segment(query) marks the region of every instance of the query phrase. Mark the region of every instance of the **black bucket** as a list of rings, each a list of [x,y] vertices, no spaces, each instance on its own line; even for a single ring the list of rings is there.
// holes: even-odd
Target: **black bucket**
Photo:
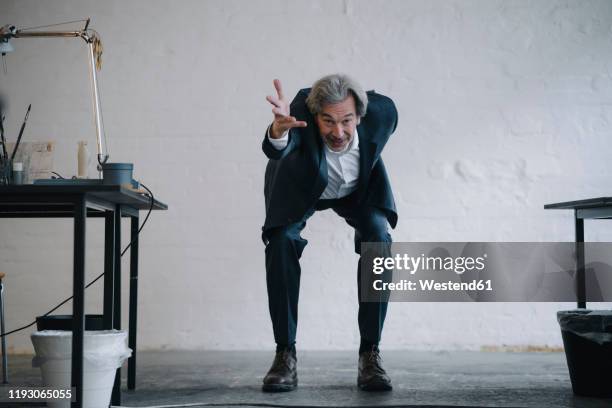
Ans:
[[[37,329],[38,331],[45,330],[57,330],[72,331],[72,315],[49,315],[47,316],[38,316],[36,319]],[[104,330],[104,322],[103,315],[86,315],[85,320],[85,330]]]
[[[569,311],[561,311],[556,314],[560,325],[573,392],[577,395],[602,398],[612,397],[612,311],[594,311],[582,309]]]

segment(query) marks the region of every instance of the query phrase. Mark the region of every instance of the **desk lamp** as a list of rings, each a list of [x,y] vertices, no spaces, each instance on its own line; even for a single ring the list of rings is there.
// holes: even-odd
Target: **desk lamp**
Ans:
[[[96,71],[101,69],[102,44],[98,33],[89,27],[90,19],[85,20],[85,25],[82,29],[73,31],[34,31],[34,29],[18,29],[14,26],[10,25],[6,25],[0,28],[0,52],[4,58],[6,53],[15,51],[9,40],[15,38],[21,38],[32,37],[37,38],[66,37],[81,38],[86,42],[88,49],[89,70],[92,96],[92,101],[94,121],[96,129],[96,139],[98,167],[99,170],[109,169],[115,171],[121,168],[130,167],[130,180],[131,178],[131,164],[125,163],[107,163],[109,157],[103,125],[102,114],[100,108],[100,99]],[[43,26],[37,28],[52,27],[50,26]],[[89,180],[95,182],[100,180]],[[57,24],[51,26],[61,25],[63,24]],[[71,180],[62,180],[68,182]]]

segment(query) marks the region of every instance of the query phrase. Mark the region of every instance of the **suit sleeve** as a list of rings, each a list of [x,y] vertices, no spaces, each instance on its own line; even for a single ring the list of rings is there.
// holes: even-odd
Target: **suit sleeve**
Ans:
[[[278,160],[280,159],[295,149],[296,145],[295,140],[296,139],[290,130],[288,136],[288,141],[285,147],[281,149],[279,149],[273,145],[270,141],[268,128],[265,133],[264,138],[262,145],[262,149],[264,153],[269,159],[274,160]]]
[[[275,139],[270,136],[270,131],[271,125],[270,125],[267,132],[268,140],[272,145],[274,147],[278,150],[280,150],[284,149],[287,145],[289,140],[288,131],[284,131],[286,132],[279,138]]]
[[[394,133],[397,127],[398,121],[398,112],[396,108],[395,104],[391,98],[382,95],[378,95],[380,99],[380,112],[376,112],[380,117],[380,123],[384,124],[385,131],[389,136]]]
[[[399,117],[397,109],[394,102],[390,99],[391,109],[391,114],[392,128],[391,133],[392,135],[395,131],[397,127],[398,123],[398,117]]]

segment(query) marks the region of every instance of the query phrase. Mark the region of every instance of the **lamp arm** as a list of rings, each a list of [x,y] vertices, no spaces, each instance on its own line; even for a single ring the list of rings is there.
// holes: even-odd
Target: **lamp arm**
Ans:
[[[81,38],[87,43],[89,54],[88,58],[89,64],[89,72],[92,96],[92,105],[94,118],[94,122],[96,129],[97,156],[99,165],[107,162],[109,155],[105,143],[103,123],[100,105],[100,101],[98,84],[96,70],[96,56],[94,50],[94,43],[97,37],[95,33],[91,35],[91,31],[86,29],[78,31],[30,31],[16,30],[14,26],[4,26],[0,31],[0,35],[1,39],[6,40],[13,38],[25,38],[29,37],[44,38],[55,38],[68,37]]]
[[[40,37],[52,38],[53,37],[83,37],[83,31],[30,31],[16,30],[14,34],[11,35],[12,38]]]
[[[94,46],[92,42],[88,42],[89,54],[90,77],[92,92],[92,102],[96,131],[97,151],[98,163],[101,165],[107,162],[109,156],[104,144],[104,132],[102,116],[100,108],[100,102],[98,85],[94,50]]]

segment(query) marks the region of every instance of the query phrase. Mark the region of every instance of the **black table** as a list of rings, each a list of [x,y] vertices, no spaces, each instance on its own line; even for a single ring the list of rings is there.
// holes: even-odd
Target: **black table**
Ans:
[[[577,304],[577,308],[586,308],[586,293],[585,270],[584,243],[584,219],[608,219],[612,218],[612,196],[579,200],[544,205],[544,209],[565,209],[574,210],[575,235],[577,262],[576,284]]]
[[[130,189],[117,185],[101,185],[38,185],[0,186],[0,218],[61,218],[68,217],[74,219],[73,308],[72,375],[72,385],[75,389],[76,398],[72,406],[81,407],[83,399],[83,340],[85,324],[84,303],[85,281],[85,253],[86,221],[87,217],[105,218],[104,277],[103,313],[105,329],[121,329],[121,217],[130,217],[131,224],[129,321],[128,344],[133,353],[128,362],[128,389],[135,389],[137,301],[139,210],[148,210],[151,206],[151,199]],[[114,406],[120,404],[120,384],[121,376],[119,367],[115,380],[111,402]],[[154,199],[153,210],[167,210],[167,205]]]

